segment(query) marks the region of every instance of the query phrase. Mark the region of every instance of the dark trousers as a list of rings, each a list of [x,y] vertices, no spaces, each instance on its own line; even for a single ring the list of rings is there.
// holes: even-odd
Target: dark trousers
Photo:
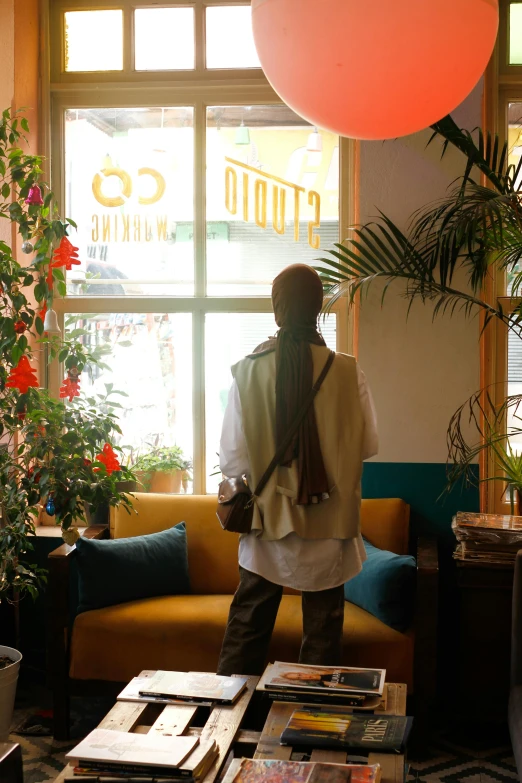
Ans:
[[[281,586],[274,584],[260,576],[240,567],[240,582],[232,602],[218,665],[218,674],[225,675],[239,674],[260,675],[265,668],[268,649],[283,591]],[[342,634],[344,615],[344,585],[322,591],[302,592],[303,632],[299,663],[330,666],[341,664]]]

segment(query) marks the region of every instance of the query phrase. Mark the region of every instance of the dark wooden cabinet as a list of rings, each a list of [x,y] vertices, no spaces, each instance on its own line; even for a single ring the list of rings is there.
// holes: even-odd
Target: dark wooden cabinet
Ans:
[[[470,563],[457,561],[458,599],[456,605],[456,627],[457,641],[454,660],[457,666],[456,689],[456,705],[458,712],[473,715],[478,720],[506,720],[509,688],[511,633],[511,614],[514,567]]]

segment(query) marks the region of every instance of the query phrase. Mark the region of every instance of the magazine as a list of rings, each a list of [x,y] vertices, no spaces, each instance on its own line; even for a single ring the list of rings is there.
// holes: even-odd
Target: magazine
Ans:
[[[182,699],[178,699],[162,696],[155,696],[140,692],[149,686],[152,678],[157,674],[157,670],[143,670],[139,675],[131,680],[120,693],[117,697],[117,701],[144,702],[176,705],[185,704],[191,704],[201,706],[213,706],[215,701],[196,699],[198,700]]]
[[[141,734],[102,729],[96,729],[65,755],[74,767],[108,770],[117,770],[131,773],[151,771],[158,776],[171,774],[173,769],[179,768],[199,742],[199,738],[190,736],[165,736],[154,734]]]
[[[179,767],[172,770],[165,778],[172,781],[179,781],[179,783],[195,783],[205,776],[220,753],[214,740],[200,742],[189,756]],[[129,780],[133,778],[143,778],[143,770],[137,773],[123,770],[107,769],[101,761],[98,768],[91,766],[74,768],[73,775],[78,776],[90,777],[90,782],[102,781],[108,777]],[[163,780],[158,775],[157,768],[151,769],[152,780]]]
[[[206,701],[218,702],[232,705],[245,688],[248,678],[219,676],[215,674],[195,672],[175,672],[158,670],[145,686],[140,689],[140,694],[158,697],[169,697],[184,700],[189,700],[199,703]]]
[[[285,761],[273,759],[242,759],[238,765],[233,761],[222,782],[225,783],[380,783],[380,765],[351,765],[316,762],[303,762]]]
[[[368,751],[390,752],[403,753],[412,725],[412,718],[399,716],[352,714],[337,708],[305,706],[294,711],[281,736],[281,743],[294,746],[303,745],[315,748],[346,749],[356,749]]]
[[[262,677],[262,687],[267,690],[286,690],[304,692],[316,692],[336,694],[361,694],[382,695],[385,681],[385,670],[347,667],[327,667],[298,664],[284,663],[276,661]]]

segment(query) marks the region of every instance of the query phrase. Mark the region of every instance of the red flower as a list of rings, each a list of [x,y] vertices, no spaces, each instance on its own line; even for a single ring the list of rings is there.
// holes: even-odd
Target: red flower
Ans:
[[[16,388],[23,394],[27,393],[29,387],[38,387],[38,381],[36,377],[36,370],[31,367],[28,358],[22,355],[16,367],[12,368],[5,385],[10,388]]]
[[[92,464],[92,461],[87,458],[84,458],[83,461],[84,466],[88,467],[89,466]]]
[[[60,388],[59,393],[60,398],[64,398],[68,397],[70,402],[72,402],[73,398],[81,395],[80,394],[79,387],[80,383],[79,379],[74,380],[68,377],[63,382]]]
[[[38,313],[39,318],[43,321],[44,321],[47,310],[47,305],[44,303],[43,307],[41,309]]]
[[[65,236],[61,239],[59,247],[55,251],[51,265],[51,267],[57,268],[60,267],[64,267],[69,271],[72,269],[72,265],[79,265],[82,263],[78,258],[78,248],[72,245],[68,238]],[[50,274],[52,274],[50,268]]]
[[[115,471],[119,471],[121,467],[116,454],[109,443],[105,443],[102,450],[102,453],[96,455],[95,460],[104,464],[108,475],[111,475]],[[101,469],[95,467],[93,471],[97,472]]]
[[[17,413],[17,418],[22,422],[25,420],[26,416],[26,409],[24,408]]]
[[[22,320],[20,318],[14,325],[14,329],[17,334],[21,334],[25,331],[27,327],[26,323]]]

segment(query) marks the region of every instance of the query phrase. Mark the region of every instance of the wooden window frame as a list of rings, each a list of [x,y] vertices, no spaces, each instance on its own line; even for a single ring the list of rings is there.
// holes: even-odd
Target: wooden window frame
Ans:
[[[65,204],[65,173],[63,164],[65,147],[65,110],[77,108],[183,106],[194,106],[195,182],[195,288],[193,297],[124,296],[120,297],[55,297],[54,304],[62,329],[66,313],[134,312],[193,313],[193,389],[194,463],[193,488],[194,494],[204,494],[206,489],[205,440],[205,367],[204,314],[216,312],[260,313],[272,311],[270,297],[211,297],[205,295],[206,279],[205,159],[206,107],[218,105],[274,105],[283,103],[269,84],[261,69],[225,70],[204,68],[205,6],[249,5],[243,0],[200,0],[162,3],[161,7],[191,6],[195,8],[196,66],[193,71],[138,72],[132,70],[132,8],[158,8],[158,3],[98,0],[92,6],[79,0],[49,0],[43,22],[44,38],[48,42],[43,51],[43,101],[45,153],[54,192],[60,204]],[[75,10],[99,10],[124,8],[124,70],[120,72],[63,72],[63,13]],[[339,138],[339,231],[341,240],[349,227],[357,221],[357,187],[358,145],[355,141]],[[354,309],[349,307],[348,297],[341,297],[334,309],[337,320],[337,350],[354,354],[356,342]],[[49,368],[48,387],[57,396],[63,369],[56,363]]]

